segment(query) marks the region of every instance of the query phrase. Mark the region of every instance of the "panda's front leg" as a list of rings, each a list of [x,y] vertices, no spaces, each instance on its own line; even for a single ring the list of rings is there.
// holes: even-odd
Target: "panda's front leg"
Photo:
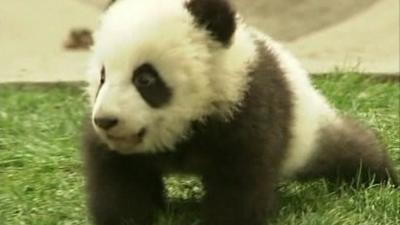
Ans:
[[[275,188],[276,176],[273,170],[262,164],[249,164],[241,162],[234,163],[230,165],[221,161],[220,165],[209,170],[204,176],[204,185],[206,190],[206,194],[204,202],[204,213],[206,225],[265,225],[267,220],[268,215],[274,207],[276,198]]]
[[[163,207],[163,185],[161,176],[151,165],[145,158],[134,156],[124,156],[102,149],[97,148],[89,151],[86,157],[88,198],[88,206],[94,225],[150,225],[153,221],[157,210]]]

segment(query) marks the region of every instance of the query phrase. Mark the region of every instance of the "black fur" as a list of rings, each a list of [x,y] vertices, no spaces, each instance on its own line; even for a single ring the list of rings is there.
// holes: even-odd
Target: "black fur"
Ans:
[[[334,127],[327,127],[322,129],[319,142],[318,152],[307,166],[296,175],[301,180],[307,180],[319,178],[325,178],[335,183],[344,181],[354,185],[376,183],[386,183],[390,181],[396,186],[399,186],[399,181],[387,151],[378,141],[374,133],[347,117],[342,126]]]
[[[212,37],[224,45],[229,45],[231,38],[235,31],[236,27],[235,12],[227,0],[191,0],[185,5],[189,11],[194,17],[196,21],[199,26],[204,28],[209,31]]]
[[[178,144],[174,152],[159,154],[121,156],[109,150],[96,136],[90,126],[87,131],[86,148],[87,183],[89,195],[89,207],[96,225],[149,225],[154,218],[155,212],[163,207],[163,191],[161,176],[170,171],[186,172],[201,175],[207,193],[203,202],[203,212],[205,224],[210,225],[259,225],[263,224],[274,203],[275,195],[274,191],[278,177],[280,165],[287,149],[287,144],[290,137],[289,127],[292,120],[291,94],[283,75],[277,64],[273,55],[259,43],[259,62],[251,68],[250,75],[253,78],[241,109],[231,121],[227,122],[218,118],[211,117],[204,123],[193,122],[193,135],[191,139]]]
[[[111,151],[107,146],[100,141],[94,132],[89,122],[85,140],[85,153],[86,165],[87,187],[89,193],[88,204],[95,225],[134,225],[151,224],[154,219],[157,210],[163,208],[163,189],[160,171],[153,166],[153,161],[150,156],[123,156]]]

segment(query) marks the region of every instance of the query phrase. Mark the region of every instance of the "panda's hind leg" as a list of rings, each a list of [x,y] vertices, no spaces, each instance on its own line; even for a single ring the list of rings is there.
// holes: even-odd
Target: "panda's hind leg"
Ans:
[[[367,129],[358,123],[347,118],[334,125],[321,129],[320,136],[317,144],[318,148],[308,164],[302,170],[298,172],[297,177],[300,180],[307,180],[319,178],[324,178],[334,182],[340,182],[344,181],[355,185],[360,184],[383,183],[390,182],[396,186],[399,186],[399,181],[397,175],[387,151],[378,141],[377,137],[371,130]]]

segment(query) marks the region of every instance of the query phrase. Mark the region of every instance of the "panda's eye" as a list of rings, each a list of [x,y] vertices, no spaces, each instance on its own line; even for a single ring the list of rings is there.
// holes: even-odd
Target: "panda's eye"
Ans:
[[[105,80],[106,76],[105,78],[106,73],[105,68],[103,65],[101,71],[100,85],[103,85],[105,81]]]
[[[155,84],[158,78],[158,77],[155,73],[147,72],[143,72],[135,75],[134,80],[135,85],[138,87],[144,88],[149,87]]]

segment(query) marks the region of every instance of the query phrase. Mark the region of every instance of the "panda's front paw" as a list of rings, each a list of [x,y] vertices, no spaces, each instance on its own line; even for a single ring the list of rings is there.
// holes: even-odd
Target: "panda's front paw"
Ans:
[[[132,201],[130,204],[120,205],[111,204],[107,205],[94,205],[90,206],[90,209],[92,217],[92,221],[94,225],[152,225],[155,219],[155,209],[157,208],[149,203],[141,203]]]

